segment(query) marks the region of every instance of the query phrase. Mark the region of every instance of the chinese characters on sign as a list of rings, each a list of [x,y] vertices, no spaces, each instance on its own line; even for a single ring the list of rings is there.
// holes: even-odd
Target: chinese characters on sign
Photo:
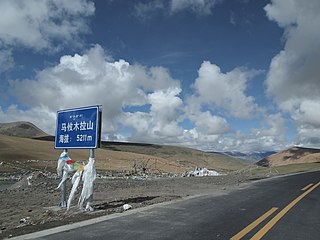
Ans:
[[[94,124],[90,119],[88,122],[84,121],[78,122],[65,122],[61,123],[61,131],[65,134],[60,134],[59,137],[59,143],[68,143],[69,141],[69,132],[78,131],[94,130]],[[77,134],[77,138],[76,141],[92,141],[92,136],[84,134]]]
[[[57,116],[56,136],[55,143],[55,148],[66,148],[64,149],[73,148],[96,148],[98,147],[100,124],[99,110],[99,106],[89,107],[83,108],[66,110],[58,111]]]

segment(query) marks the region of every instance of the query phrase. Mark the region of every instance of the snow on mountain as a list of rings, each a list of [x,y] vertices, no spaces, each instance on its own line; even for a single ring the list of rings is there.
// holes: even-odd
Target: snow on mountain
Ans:
[[[218,152],[221,154],[231,157],[247,161],[247,162],[254,163],[259,161],[273,154],[278,153],[275,151],[267,151],[257,152],[259,151],[245,153],[237,151],[229,151],[225,152]]]

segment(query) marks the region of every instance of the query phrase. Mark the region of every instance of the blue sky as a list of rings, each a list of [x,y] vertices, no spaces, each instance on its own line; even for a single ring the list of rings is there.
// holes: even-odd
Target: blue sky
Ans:
[[[92,1],[88,0],[67,1],[55,0],[40,1],[1,0],[0,5],[1,12],[0,19],[0,122],[23,121],[32,122],[50,134],[54,134],[56,111],[63,109],[99,104],[103,105],[103,140],[110,140],[182,145],[206,150],[223,151],[248,151],[279,150],[295,145],[318,147],[320,127],[319,101],[320,83],[320,36],[318,32],[320,4],[317,0],[311,0],[304,4],[297,0],[256,1],[252,0],[135,0],[131,1],[119,0]]]

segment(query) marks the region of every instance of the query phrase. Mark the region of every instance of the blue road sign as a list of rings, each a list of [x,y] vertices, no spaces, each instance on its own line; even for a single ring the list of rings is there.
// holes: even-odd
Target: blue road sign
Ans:
[[[55,148],[62,149],[93,149],[99,147],[100,139],[100,127],[99,106],[92,106],[88,107],[78,108],[75,109],[61,110],[57,112],[56,134],[55,137]]]

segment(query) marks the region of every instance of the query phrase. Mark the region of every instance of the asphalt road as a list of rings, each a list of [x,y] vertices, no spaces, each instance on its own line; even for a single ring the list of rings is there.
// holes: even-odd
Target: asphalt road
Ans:
[[[38,239],[66,240],[71,239],[133,239],[138,240],[143,239],[147,240],[160,239],[199,239],[203,240],[208,239],[266,239],[271,240],[320,239],[320,172],[315,172],[272,179],[256,182],[246,187],[235,190],[230,193],[217,196],[211,195],[192,198],[177,202],[153,207],[129,213],[94,224],[41,237],[37,235]]]

